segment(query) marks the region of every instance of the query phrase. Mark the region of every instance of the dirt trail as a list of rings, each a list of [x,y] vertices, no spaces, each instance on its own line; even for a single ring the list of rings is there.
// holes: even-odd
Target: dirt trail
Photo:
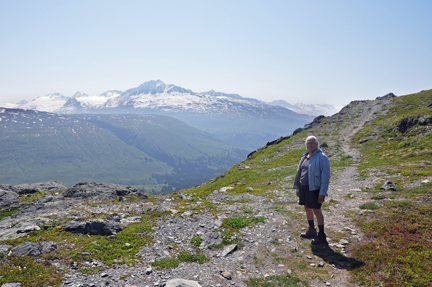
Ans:
[[[389,104],[391,103],[391,98],[373,101],[361,102],[360,105],[352,107],[349,111],[351,119],[343,124],[347,124],[339,133],[339,137],[341,146],[341,150],[346,156],[350,156],[352,161],[351,165],[339,171],[334,172],[330,183],[328,200],[333,199],[338,203],[330,206],[330,212],[324,211],[326,230],[334,232],[347,234],[344,239],[349,241],[350,245],[363,239],[363,234],[346,213],[350,211],[363,211],[358,207],[367,202],[372,195],[361,191],[361,187],[369,187],[375,185],[372,178],[360,180],[357,167],[362,155],[359,151],[351,146],[352,141],[357,132],[365,126],[366,122],[374,118],[380,113],[385,113]],[[342,266],[334,269],[334,276],[330,282],[331,286],[359,286],[350,282],[352,278],[349,271]],[[310,282],[311,286],[325,286],[324,282],[314,281]],[[344,256],[350,258],[349,246]],[[331,239],[329,243],[331,246]]]

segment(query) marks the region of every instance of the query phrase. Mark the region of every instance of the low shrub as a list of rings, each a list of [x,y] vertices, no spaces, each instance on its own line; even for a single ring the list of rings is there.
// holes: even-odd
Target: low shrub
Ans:
[[[179,263],[179,260],[175,258],[163,258],[159,260],[154,260],[156,261],[150,264],[155,267],[168,268],[174,268],[178,267]]]
[[[366,203],[359,206],[360,209],[367,209],[371,210],[378,209],[379,207],[379,206],[372,202],[368,203]]]
[[[205,262],[210,260],[203,254],[191,254],[190,252],[186,251],[181,251],[178,255],[178,259],[183,262],[197,262],[201,264]]]

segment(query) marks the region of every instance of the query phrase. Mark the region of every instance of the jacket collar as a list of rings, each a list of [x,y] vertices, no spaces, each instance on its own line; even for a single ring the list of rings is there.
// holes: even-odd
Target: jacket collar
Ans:
[[[323,151],[321,149],[317,148],[313,154],[312,155],[312,156],[316,154],[320,153]],[[309,152],[307,151],[303,153],[302,156],[302,157],[306,157],[307,156]]]

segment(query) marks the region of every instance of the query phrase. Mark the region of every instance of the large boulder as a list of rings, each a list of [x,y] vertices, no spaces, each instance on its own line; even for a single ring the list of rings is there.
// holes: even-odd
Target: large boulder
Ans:
[[[122,230],[122,225],[118,222],[113,221],[105,219],[97,219],[84,222],[71,221],[64,224],[63,226],[66,231],[76,233],[88,234],[97,235],[113,235],[117,233]]]
[[[59,191],[63,190],[67,188],[64,184],[59,181],[46,181],[48,182],[43,182],[27,184],[22,184],[14,186],[18,191],[19,194],[24,194],[40,192],[46,192]]]
[[[392,93],[389,93],[385,95],[380,97],[377,97],[376,100],[382,100],[389,99],[397,97],[397,96]]]
[[[0,208],[3,208],[11,205],[15,203],[20,202],[20,200],[19,196],[16,192],[8,190],[4,190],[0,188]]]
[[[57,245],[53,243],[40,242],[36,243],[30,242],[26,242],[22,244],[15,247],[10,250],[11,254],[15,255],[36,257],[42,255],[40,254],[56,252],[55,251],[57,250]]]
[[[309,123],[304,125],[304,129],[309,129],[319,124],[320,124],[322,119],[326,117],[324,115],[320,115],[316,117],[313,121]]]
[[[410,117],[404,118],[397,123],[397,130],[402,133],[404,133],[409,129],[418,124],[421,126],[424,126],[429,124],[432,123],[432,119],[430,115],[426,115],[422,116],[417,115],[416,117]]]
[[[0,184],[0,190],[8,191],[12,191],[19,194],[19,189],[18,189],[15,187],[11,185],[5,184]]]
[[[115,184],[99,183],[94,182],[90,183],[79,183],[66,190],[62,195],[65,197],[76,198],[90,199],[94,200],[115,199],[121,196],[135,196],[143,198],[147,198],[148,197],[145,192],[139,189],[130,186],[126,186]]]

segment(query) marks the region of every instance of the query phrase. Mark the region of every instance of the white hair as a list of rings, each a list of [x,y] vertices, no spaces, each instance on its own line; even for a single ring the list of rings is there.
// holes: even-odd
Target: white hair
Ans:
[[[318,139],[314,136],[308,136],[305,141],[305,145],[308,139],[314,139],[317,145],[318,143],[319,145]]]

